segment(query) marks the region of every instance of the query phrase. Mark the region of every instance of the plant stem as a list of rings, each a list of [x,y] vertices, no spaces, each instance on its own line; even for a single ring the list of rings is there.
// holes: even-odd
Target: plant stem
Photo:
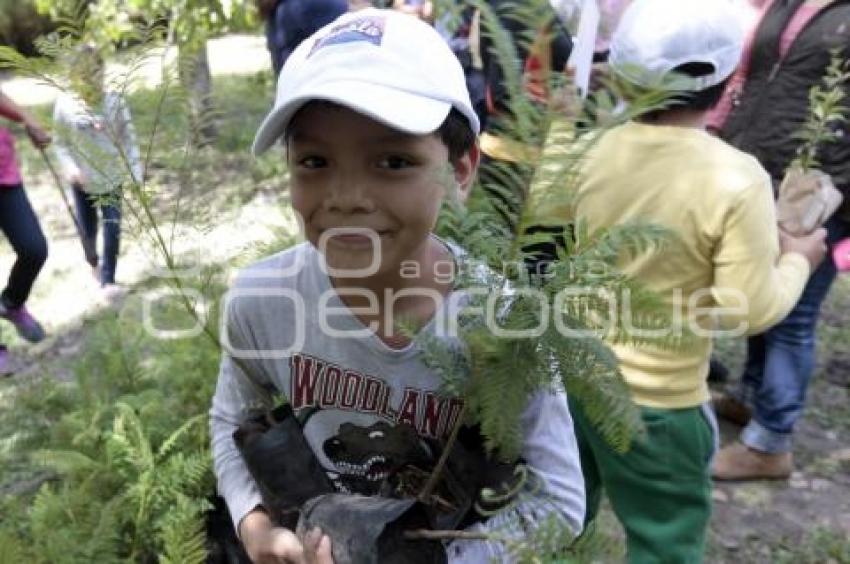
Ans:
[[[416,529],[418,530],[406,531],[403,535],[406,540],[489,540],[492,538],[487,533],[453,530],[438,530]]]
[[[466,405],[465,402],[459,413],[455,424],[447,441],[443,448],[440,458],[434,467],[426,483],[417,498],[421,502],[427,504],[439,480],[443,470],[447,462],[448,457],[457,439],[457,436],[465,418]]]
[[[187,295],[186,287],[177,272],[177,266],[175,257],[171,250],[171,246],[164,235],[154,215],[150,200],[144,190],[145,186],[144,178],[128,184],[128,192],[137,200],[138,208],[126,194],[122,194],[122,198],[128,210],[144,231],[144,235],[152,242],[155,252],[159,253],[165,263],[165,267],[171,275],[164,278],[164,282],[176,292],[180,302],[188,314],[201,325],[202,333],[210,340],[213,345],[221,350],[222,346],[219,337],[210,326],[207,318],[198,314],[195,306]],[[232,360],[241,370],[249,384],[261,399],[265,397],[263,387],[251,376],[250,369],[241,358],[231,356]],[[154,117],[152,139],[156,134],[161,120],[170,82],[165,81],[165,87],[159,99]],[[125,167],[132,173],[132,168],[129,160],[121,145],[113,140],[119,151],[119,155]],[[270,409],[273,405],[266,403],[265,407]]]

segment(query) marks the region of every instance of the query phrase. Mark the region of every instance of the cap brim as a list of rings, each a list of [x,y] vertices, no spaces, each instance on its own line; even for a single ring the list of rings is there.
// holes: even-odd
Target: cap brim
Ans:
[[[275,106],[259,127],[252,146],[252,153],[257,156],[263,153],[283,134],[286,127],[294,115],[302,106],[311,101],[321,100],[335,103],[367,116],[397,130],[416,135],[424,135],[436,131],[447,117],[452,107],[450,102],[432,99],[382,85],[353,81],[335,81],[313,84],[300,90],[287,100]]]

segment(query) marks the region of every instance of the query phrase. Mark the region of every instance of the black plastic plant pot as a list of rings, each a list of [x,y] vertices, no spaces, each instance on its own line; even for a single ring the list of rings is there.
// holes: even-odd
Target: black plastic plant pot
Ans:
[[[506,497],[494,502],[482,498],[482,491],[486,489],[502,493],[517,486],[515,470],[519,461],[505,462],[501,461],[494,455],[489,455],[483,448],[484,441],[477,426],[472,427],[464,426],[460,431],[450,453],[431,501],[426,501],[426,508],[432,528],[442,530],[463,529],[477,522],[485,520],[492,513],[511,502],[512,498]],[[485,514],[479,514],[477,508],[484,510]]]
[[[383,497],[346,494],[326,494],[310,500],[303,506],[296,533],[302,537],[312,528],[318,527],[332,539],[332,549],[335,564],[441,564],[447,561],[445,551],[441,542],[432,540],[409,540],[404,538],[404,532],[411,530],[429,528],[428,518],[422,506],[414,499],[396,499]]]
[[[469,513],[474,501],[474,491],[466,484],[460,481],[452,471],[450,462],[449,467],[443,469],[441,476],[432,495],[421,504],[421,508],[427,516],[428,522],[428,528],[440,530],[452,530],[457,528]],[[431,472],[423,475],[421,480],[410,494],[417,495],[421,492]],[[405,476],[406,471],[402,470],[386,481],[390,484]],[[389,497],[409,497],[398,491],[397,486]]]
[[[334,491],[331,483],[305,439],[301,427],[289,405],[283,405],[268,413],[249,420],[234,433],[235,443],[259,489],[266,509],[274,521],[285,527],[294,528],[298,519],[298,511],[306,501],[317,496]]]

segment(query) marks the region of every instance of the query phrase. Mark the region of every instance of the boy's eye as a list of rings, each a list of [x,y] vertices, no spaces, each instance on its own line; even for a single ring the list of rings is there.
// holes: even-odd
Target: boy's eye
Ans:
[[[414,165],[414,163],[408,158],[398,155],[390,155],[380,159],[378,166],[385,169],[396,170],[403,169]]]
[[[310,156],[304,157],[298,160],[298,165],[305,168],[312,169],[321,168],[326,166],[327,162],[325,158],[318,156],[312,155]]]

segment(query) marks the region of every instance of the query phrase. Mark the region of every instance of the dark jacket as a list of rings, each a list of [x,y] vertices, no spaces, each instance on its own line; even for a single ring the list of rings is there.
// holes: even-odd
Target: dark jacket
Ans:
[[[274,73],[278,75],[284,63],[289,56],[300,43],[325,25],[333,21],[348,10],[348,0],[280,0],[266,22],[266,30],[267,46],[271,56]]]
[[[785,58],[780,61],[780,38],[789,21],[804,0],[776,0],[762,19],[755,36],[749,70],[744,87],[721,131],[721,136],[732,145],[755,156],[775,180],[780,180],[802,142],[793,135],[801,129],[809,114],[809,92],[812,87],[821,83],[831,58],[830,49],[839,48],[844,58],[850,58],[850,0],[838,0],[821,10],[801,31],[791,45]],[[819,149],[819,158],[823,170],[831,175],[847,199],[850,194],[850,126],[843,124],[838,126],[841,137],[838,141],[826,144]]]

